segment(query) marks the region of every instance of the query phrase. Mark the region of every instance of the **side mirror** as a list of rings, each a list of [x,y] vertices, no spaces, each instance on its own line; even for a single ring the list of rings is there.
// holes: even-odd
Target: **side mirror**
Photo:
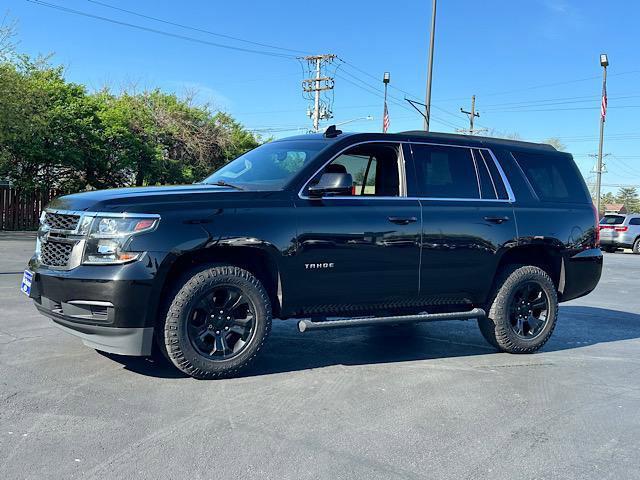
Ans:
[[[313,185],[308,188],[308,193],[311,198],[319,198],[325,196],[348,196],[352,195],[353,178],[351,174],[347,173],[324,173],[321,177],[317,184]]]

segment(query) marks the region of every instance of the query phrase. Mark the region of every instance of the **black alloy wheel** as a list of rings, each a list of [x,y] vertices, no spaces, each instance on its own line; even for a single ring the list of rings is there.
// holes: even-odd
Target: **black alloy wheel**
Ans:
[[[197,302],[189,313],[188,328],[187,329],[189,340],[198,353],[212,360],[226,360],[241,353],[251,339],[254,332],[255,307],[249,298],[238,287],[231,285],[221,285],[201,295]]]
[[[513,293],[510,311],[510,324],[513,331],[518,337],[527,340],[531,340],[538,336],[544,329],[547,321],[549,308],[549,300],[545,292],[539,284],[534,282],[528,282],[518,286]]]

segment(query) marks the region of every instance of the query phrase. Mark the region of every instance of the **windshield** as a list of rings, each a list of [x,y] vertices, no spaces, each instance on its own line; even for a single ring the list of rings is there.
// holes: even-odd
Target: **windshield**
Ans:
[[[315,141],[296,141],[292,140],[267,143],[250,151],[227,164],[205,179],[202,183],[211,184],[228,184],[250,190],[265,190],[282,189],[291,178],[316,157],[319,152],[327,145],[323,142]]]

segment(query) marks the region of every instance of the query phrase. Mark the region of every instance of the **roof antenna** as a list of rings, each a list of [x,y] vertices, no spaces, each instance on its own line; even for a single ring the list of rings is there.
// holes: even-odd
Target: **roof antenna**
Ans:
[[[325,138],[334,138],[343,133],[342,131],[337,129],[335,125],[331,125],[325,130],[324,135]]]

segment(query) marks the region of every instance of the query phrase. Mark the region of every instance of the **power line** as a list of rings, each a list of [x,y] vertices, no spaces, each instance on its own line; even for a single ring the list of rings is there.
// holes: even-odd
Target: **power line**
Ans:
[[[342,70],[343,73],[348,75],[356,81],[361,83],[362,85],[357,84],[353,81],[350,80],[345,77],[336,74],[336,76],[347,82],[352,84],[361,89],[379,97],[384,99],[384,93],[375,86],[365,81],[351,73],[345,70]],[[390,98],[389,103],[393,104],[410,112],[413,113],[415,112],[404,104],[402,99],[389,94],[387,98]],[[454,129],[460,128],[460,126],[449,121],[432,115],[431,118],[439,123]],[[400,89],[396,89],[401,91]]]
[[[307,54],[308,52],[278,46],[254,41],[216,32],[179,23],[148,15],[138,12],[122,8],[103,2],[95,0],[86,0],[89,2],[111,9],[119,11],[143,18],[193,31],[204,33],[210,35],[233,40],[257,46],[301,54]]]
[[[522,101],[491,104],[486,105],[486,107],[504,107],[515,108],[533,106],[538,106],[553,105],[575,103],[582,103],[596,100],[600,101],[600,96],[588,95],[583,96],[571,97],[562,97],[550,99],[545,99]],[[638,98],[640,95],[628,95],[608,97],[609,100],[614,99],[619,99]]]
[[[506,91],[487,93],[482,93],[482,97],[507,95],[513,93],[518,93],[524,91],[529,91],[531,90],[570,84],[582,82],[601,78],[597,75],[578,79],[534,85]],[[611,76],[619,76],[631,74],[640,73],[640,70],[629,70],[631,71],[620,72],[613,74],[608,75]],[[464,97],[457,97],[453,98],[447,99],[440,101],[451,101],[460,100]]]
[[[591,110],[599,110],[601,107],[571,107],[569,108],[562,108],[540,109],[498,109],[486,110],[493,112],[513,113],[524,112],[547,112],[568,111]],[[640,108],[640,105],[618,105],[616,106],[607,106],[608,109]]]
[[[77,10],[72,9],[58,5],[49,3],[39,0],[26,0],[36,5],[43,6],[68,13],[95,19],[119,25],[165,36],[215,47],[262,55],[290,59],[295,59],[295,55],[265,51],[217,43],[171,32],[156,29],[115,19]]]
[[[338,57],[341,62],[346,66],[351,68],[375,80],[378,80],[378,78],[372,74],[366,71],[350,62],[348,62],[341,57]],[[422,98],[414,94],[396,86],[389,83],[389,88],[393,89],[407,96],[417,100]],[[451,112],[432,103],[431,107],[436,109],[445,114],[455,117],[460,122],[460,115]],[[455,128],[461,128],[456,125]],[[451,122],[448,123],[452,126]]]

